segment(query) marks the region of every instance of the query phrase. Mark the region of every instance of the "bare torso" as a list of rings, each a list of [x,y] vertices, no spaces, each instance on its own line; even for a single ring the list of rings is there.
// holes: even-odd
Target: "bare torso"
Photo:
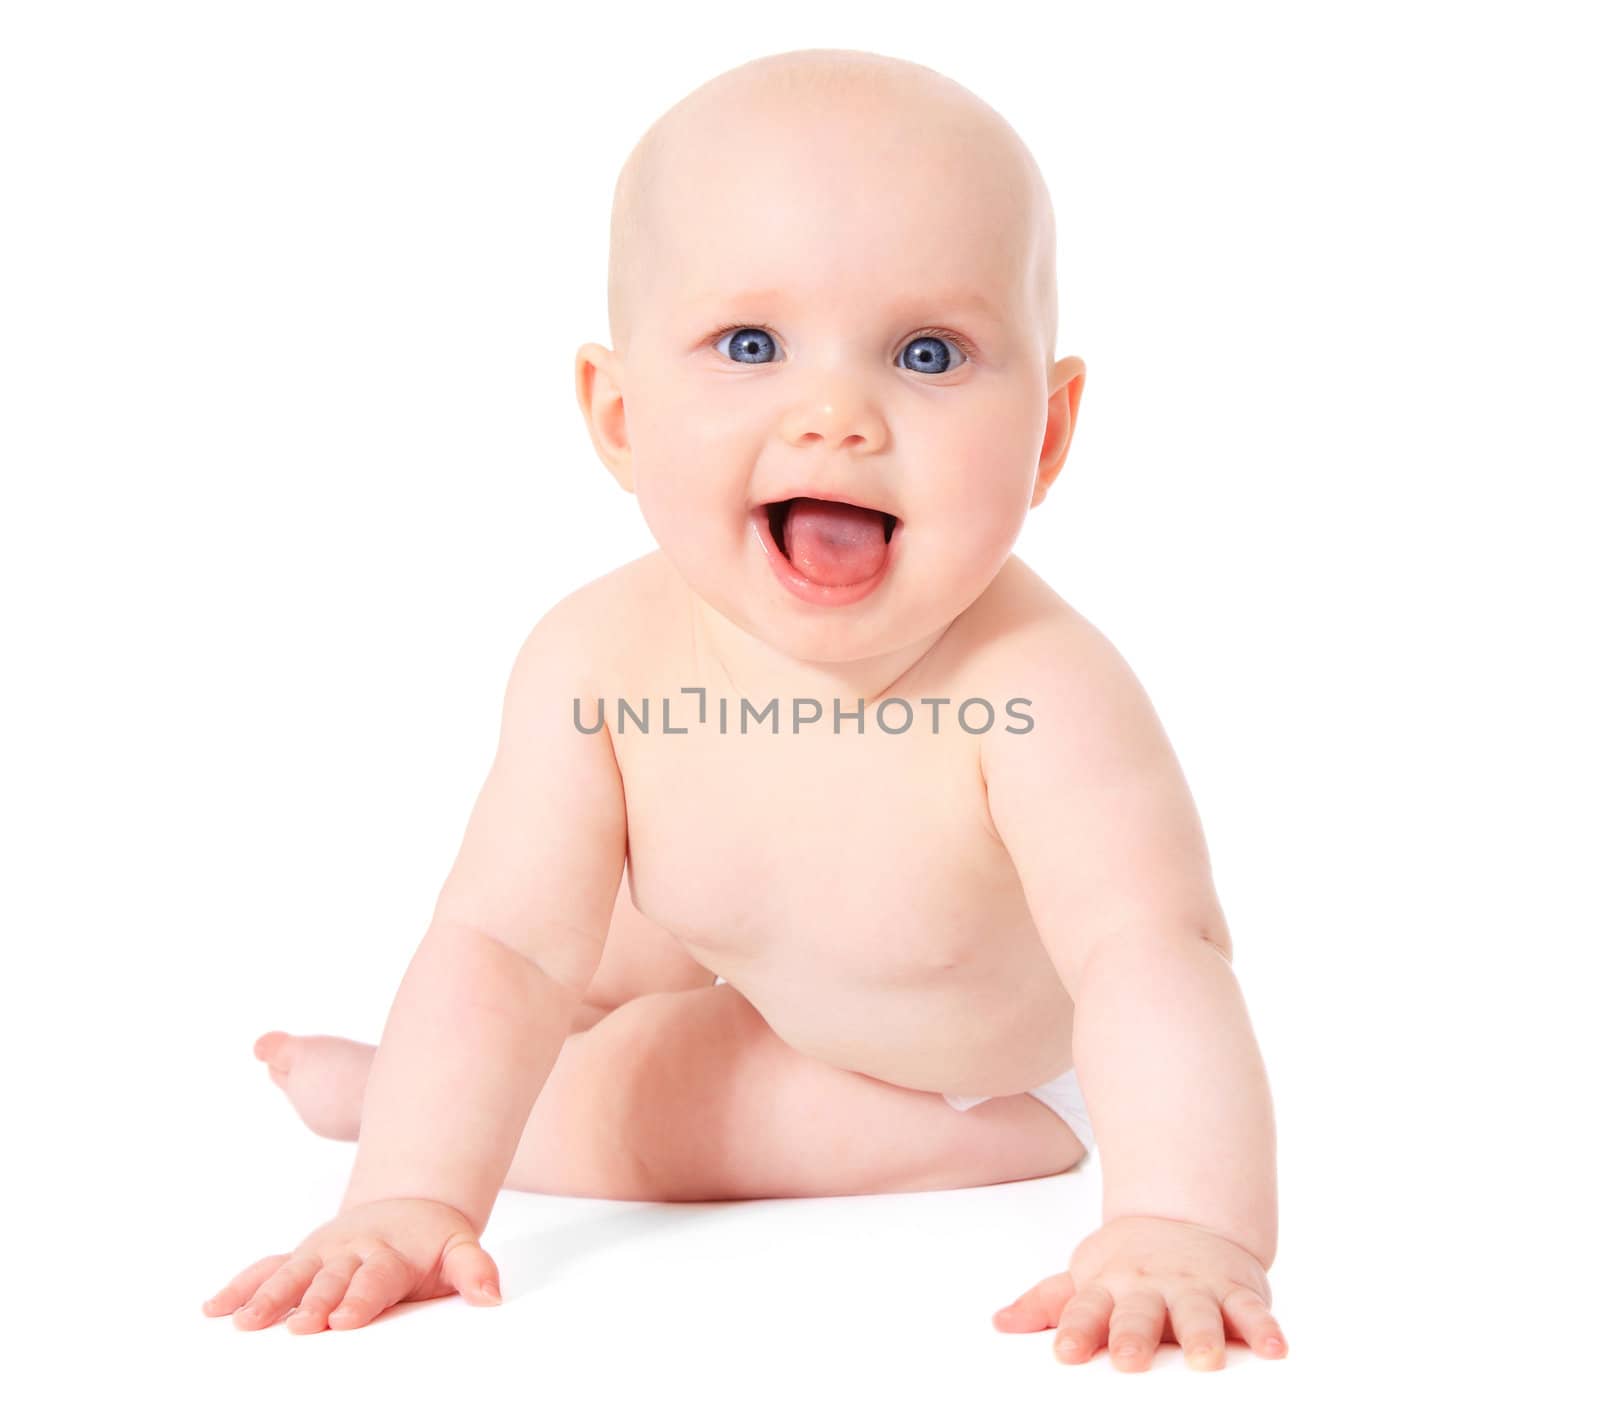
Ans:
[[[1076,615],[1015,557],[925,657],[887,693],[912,704],[910,729],[895,735],[880,729],[874,704],[835,733],[830,698],[819,722],[793,730],[789,700],[778,703],[784,723],[741,721],[741,694],[694,636],[687,589],[659,552],[625,566],[592,586],[601,648],[581,710],[592,726],[597,696],[604,696],[627,807],[628,865],[621,893],[701,967],[737,987],[784,1042],[811,1057],[895,1084],[927,1091],[999,1096],[1027,1091],[1071,1066],[1072,1004],[1034,929],[1012,861],[990,821],[979,757],[980,736],[961,729],[955,711],[966,698],[984,698],[995,710],[989,736],[1014,735],[1006,701],[1028,695],[1024,632],[1038,618]],[[617,714],[617,697],[627,697],[637,714],[648,697],[648,732]],[[890,728],[906,722],[905,708],[884,708]],[[952,699],[938,708],[938,731],[923,697]],[[968,724],[982,726],[983,710],[974,706]]]

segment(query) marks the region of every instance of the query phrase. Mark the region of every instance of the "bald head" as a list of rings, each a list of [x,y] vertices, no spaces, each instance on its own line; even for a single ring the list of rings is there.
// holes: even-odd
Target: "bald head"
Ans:
[[[736,181],[740,166],[760,162],[763,135],[791,154],[805,150],[809,130],[848,136],[851,146],[866,145],[894,165],[916,161],[934,173],[952,203],[981,204],[997,232],[1016,253],[1023,290],[1045,361],[1054,357],[1057,320],[1054,215],[1049,193],[1035,161],[1014,130],[994,109],[952,79],[918,64],[860,50],[810,49],[765,56],[720,74],[687,95],[652,124],[626,159],[614,188],[607,301],[613,349],[626,358],[640,308],[664,276],[675,225],[687,183]]]

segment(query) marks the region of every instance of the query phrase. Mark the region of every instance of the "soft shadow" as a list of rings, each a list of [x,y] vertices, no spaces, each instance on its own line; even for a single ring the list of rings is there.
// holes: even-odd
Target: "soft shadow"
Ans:
[[[492,1252],[500,1266],[503,1295],[507,1301],[559,1282],[565,1272],[606,1251],[649,1237],[694,1228],[721,1214],[759,1203],[742,1201],[691,1203],[605,1202],[615,1208],[605,1213],[501,1239]],[[508,1284],[508,1274],[520,1283]]]

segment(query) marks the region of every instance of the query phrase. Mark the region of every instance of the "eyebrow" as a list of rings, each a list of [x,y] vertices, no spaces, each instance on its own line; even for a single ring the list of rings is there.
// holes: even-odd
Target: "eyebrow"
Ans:
[[[894,304],[895,310],[906,313],[966,310],[977,311],[997,323],[1003,320],[1000,311],[977,291],[956,291],[947,293],[908,298]],[[775,306],[789,299],[791,294],[780,288],[765,288],[726,295],[716,292],[702,293],[690,299],[690,306],[697,308],[713,305],[750,309]]]

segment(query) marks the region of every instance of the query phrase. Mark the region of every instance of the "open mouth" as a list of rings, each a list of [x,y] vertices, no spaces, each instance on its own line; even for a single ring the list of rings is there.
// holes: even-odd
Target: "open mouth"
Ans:
[[[789,509],[797,501],[789,499],[766,504],[765,508],[769,530],[776,546],[786,559],[790,557],[785,532]],[[852,509],[861,508],[881,519],[884,531],[884,540],[886,545],[892,541],[894,531],[899,521],[895,515],[882,511],[867,509],[863,506],[842,505]],[[837,501],[810,501],[820,503],[829,503]]]
[[[880,585],[889,571],[900,542],[900,518],[886,511],[819,497],[797,496],[753,508],[751,517],[778,581],[797,597],[812,604],[834,607],[859,601]]]

